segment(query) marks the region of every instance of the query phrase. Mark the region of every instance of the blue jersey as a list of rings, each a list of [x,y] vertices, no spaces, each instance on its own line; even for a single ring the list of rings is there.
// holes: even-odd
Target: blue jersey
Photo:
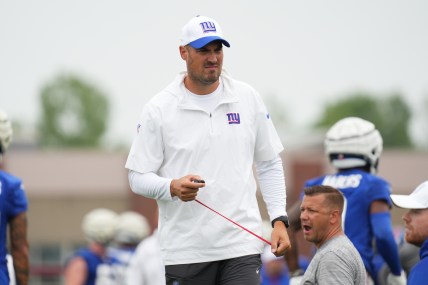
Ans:
[[[4,171],[0,170],[0,284],[9,284],[9,280],[6,257],[7,251],[7,233],[8,221],[12,218],[23,212],[27,211],[28,205],[28,201],[22,186],[22,181],[18,178]]]
[[[87,248],[80,248],[74,255],[74,257],[80,257],[84,259],[86,263],[88,272],[87,271],[87,276],[86,280],[85,285],[95,285],[96,280],[97,276],[97,269],[99,265],[103,263],[103,261],[102,257],[94,253]]]
[[[374,237],[371,226],[371,220],[370,207],[373,202],[377,200],[382,200],[388,203],[391,208],[392,204],[390,197],[391,191],[390,186],[387,182],[379,177],[358,169],[352,169],[338,172],[337,174],[321,176],[310,180],[306,182],[305,187],[309,187],[317,185],[326,185],[334,187],[338,189],[344,194],[345,200],[345,206],[343,214],[343,218],[344,232],[352,242],[362,257],[366,269],[372,276],[376,276],[377,267],[374,258],[373,239]]]
[[[132,246],[128,247],[109,247],[107,251],[107,256],[111,259],[120,264],[126,267],[129,263],[136,251],[136,246]]]
[[[424,241],[420,250],[420,260],[412,269],[409,275],[408,281],[407,285],[420,285],[427,284],[428,259],[428,239]]]
[[[136,247],[132,246],[130,247],[110,247],[107,252],[107,256],[110,260],[109,272],[109,276],[110,284],[126,284],[126,271],[132,258],[136,251]]]
[[[261,274],[261,285],[289,285],[289,280],[288,271],[284,270],[280,275],[275,277],[276,278],[269,277],[266,272],[266,268],[263,266],[262,265]]]
[[[111,283],[114,278],[113,273],[111,269],[118,264],[118,260],[111,258],[107,256],[101,256],[95,253],[88,248],[84,247],[77,250],[73,255],[67,262],[76,257],[83,258],[87,266],[87,277],[84,284],[86,285],[105,284],[117,284],[115,283]]]

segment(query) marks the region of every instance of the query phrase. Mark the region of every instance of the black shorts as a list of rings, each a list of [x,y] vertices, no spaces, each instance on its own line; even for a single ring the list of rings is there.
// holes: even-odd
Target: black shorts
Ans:
[[[256,254],[224,260],[209,262],[188,264],[172,265],[165,266],[166,276],[166,284],[169,285],[260,285],[260,277],[261,261],[260,254]]]

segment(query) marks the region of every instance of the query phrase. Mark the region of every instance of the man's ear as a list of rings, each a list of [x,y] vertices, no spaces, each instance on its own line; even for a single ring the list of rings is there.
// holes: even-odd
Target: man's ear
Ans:
[[[186,61],[187,59],[187,57],[188,53],[187,48],[186,48],[183,46],[179,46],[179,50],[181,58]]]
[[[331,215],[331,216],[330,220],[332,224],[338,223],[339,219],[342,216],[339,214],[339,210],[333,210],[330,215]]]

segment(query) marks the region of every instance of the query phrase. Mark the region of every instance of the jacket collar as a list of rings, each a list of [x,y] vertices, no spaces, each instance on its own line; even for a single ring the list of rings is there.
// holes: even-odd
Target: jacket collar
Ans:
[[[185,109],[194,109],[194,105],[192,101],[186,95],[187,93],[184,84],[184,79],[187,73],[188,72],[181,72],[169,86],[167,86],[166,91],[172,94],[178,98],[179,102],[178,107]],[[220,99],[219,104],[235,103],[239,101],[239,97],[235,95],[236,93],[234,85],[232,83],[232,79],[223,68],[220,78],[221,82],[222,80],[224,90]]]

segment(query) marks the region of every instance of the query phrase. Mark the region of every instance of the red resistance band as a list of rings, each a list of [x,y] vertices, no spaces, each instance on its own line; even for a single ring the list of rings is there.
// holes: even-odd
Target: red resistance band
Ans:
[[[195,201],[212,211],[222,217],[239,227],[244,230],[258,238],[268,244],[271,245],[271,242],[270,242],[262,237],[256,234],[248,229],[244,227],[232,220],[221,214],[215,210],[211,208],[205,204],[196,199],[195,200]]]

